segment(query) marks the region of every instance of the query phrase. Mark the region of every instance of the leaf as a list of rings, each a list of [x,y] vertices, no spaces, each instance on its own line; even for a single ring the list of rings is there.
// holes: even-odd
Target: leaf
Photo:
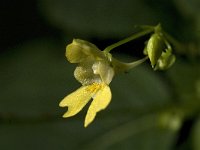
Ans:
[[[73,91],[78,85],[76,81],[73,77],[73,65],[69,65],[69,64],[64,56],[65,50],[60,49],[57,47],[55,42],[44,40],[36,41],[25,44],[17,49],[13,51],[12,55],[8,53],[0,59],[1,68],[0,81],[1,100],[0,101],[0,113],[5,113],[8,115],[25,116],[23,117],[32,116],[45,115],[54,113],[59,111],[58,105],[61,99],[69,93]]]

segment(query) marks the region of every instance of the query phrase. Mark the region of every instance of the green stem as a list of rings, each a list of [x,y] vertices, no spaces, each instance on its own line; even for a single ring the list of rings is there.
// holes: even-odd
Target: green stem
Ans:
[[[147,28],[149,29],[145,29],[145,30],[138,33],[134,34],[131,36],[120,41],[109,46],[104,49],[105,52],[107,53],[111,51],[113,49],[128,42],[143,36],[148,34],[154,31],[154,28]]]

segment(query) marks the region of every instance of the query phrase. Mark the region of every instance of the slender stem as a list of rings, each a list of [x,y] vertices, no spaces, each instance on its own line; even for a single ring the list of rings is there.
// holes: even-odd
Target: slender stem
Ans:
[[[138,33],[134,34],[131,36],[120,41],[109,46],[104,49],[104,51],[108,53],[109,52],[113,49],[128,42],[143,36],[148,34],[154,31],[154,28],[147,28],[149,29],[145,29],[145,30]]]

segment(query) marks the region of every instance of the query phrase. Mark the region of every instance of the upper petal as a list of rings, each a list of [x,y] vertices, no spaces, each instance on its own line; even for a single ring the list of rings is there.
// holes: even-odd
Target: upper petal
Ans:
[[[82,62],[86,57],[87,59],[87,55],[83,52],[83,47],[74,40],[73,41],[71,44],[67,45],[66,50],[66,56],[69,62],[72,63],[78,63]]]
[[[79,63],[83,61],[89,56],[95,58],[101,57],[100,58],[104,56],[102,52],[103,51],[101,51],[93,44],[89,42],[82,40],[78,39],[74,39],[72,43],[68,45],[67,44],[66,51],[66,56],[69,62],[74,63]]]
[[[111,91],[109,86],[103,83],[102,84],[101,89],[97,92],[87,112],[87,114],[85,120],[84,126],[87,127],[94,119],[96,115],[96,113],[106,108],[110,102],[111,100]]]

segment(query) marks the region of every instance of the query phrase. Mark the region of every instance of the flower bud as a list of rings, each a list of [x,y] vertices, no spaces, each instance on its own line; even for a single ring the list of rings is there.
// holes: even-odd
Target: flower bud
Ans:
[[[174,63],[176,59],[174,55],[170,53],[172,52],[169,50],[165,51],[167,52],[162,52],[162,54],[158,61],[157,62],[156,67],[155,65],[155,70],[165,70],[172,66]]]
[[[152,67],[154,67],[161,55],[163,50],[164,50],[166,46],[165,45],[164,41],[161,36],[162,35],[157,34],[159,33],[154,33],[150,38],[147,44],[146,49],[147,53],[151,63]]]

